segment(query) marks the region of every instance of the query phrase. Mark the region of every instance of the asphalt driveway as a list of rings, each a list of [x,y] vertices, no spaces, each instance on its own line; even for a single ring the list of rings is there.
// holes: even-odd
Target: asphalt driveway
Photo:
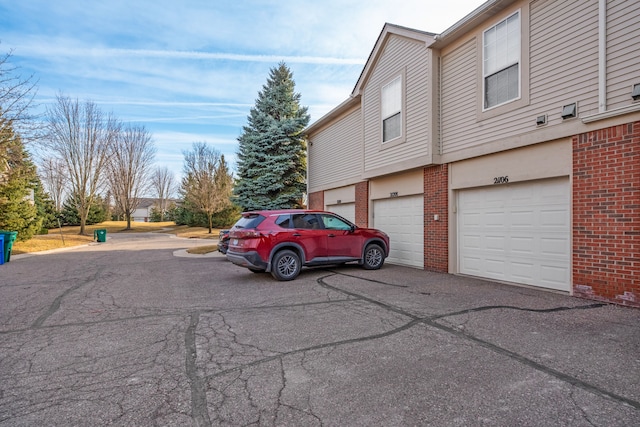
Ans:
[[[44,255],[14,258],[0,269],[0,426],[205,426],[210,425],[379,426],[429,425],[444,426],[494,425],[501,426],[640,426],[640,310],[600,304],[559,294],[389,265],[376,272],[353,267],[304,270],[295,282],[276,282],[267,274],[255,274],[227,262],[222,255],[185,257],[182,249],[207,242],[151,234],[109,235],[108,242]]]

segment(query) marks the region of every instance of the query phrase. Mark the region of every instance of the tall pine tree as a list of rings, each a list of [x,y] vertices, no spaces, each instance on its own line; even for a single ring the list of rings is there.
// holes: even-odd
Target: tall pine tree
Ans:
[[[27,152],[19,135],[15,132],[11,121],[0,118],[0,229],[18,232],[17,240],[27,240],[40,230],[42,223],[42,218],[38,217],[38,211],[31,196],[37,180],[36,168]]]
[[[248,116],[248,122],[239,138],[238,167],[238,178],[234,186],[235,202],[245,210],[289,208],[302,208],[306,184],[306,144],[302,132],[309,122],[308,108],[300,106],[300,94],[296,93],[293,75],[285,63],[281,62],[277,68],[271,68],[269,76]]]

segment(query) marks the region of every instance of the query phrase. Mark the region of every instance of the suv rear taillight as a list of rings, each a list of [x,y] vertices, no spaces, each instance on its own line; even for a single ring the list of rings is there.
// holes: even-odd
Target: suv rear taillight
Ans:
[[[259,231],[253,230],[238,230],[231,233],[231,237],[239,239],[243,239],[256,238],[263,236],[262,235]]]

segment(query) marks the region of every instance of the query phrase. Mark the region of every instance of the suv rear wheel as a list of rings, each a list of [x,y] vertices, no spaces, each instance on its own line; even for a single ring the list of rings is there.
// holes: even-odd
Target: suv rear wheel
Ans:
[[[298,254],[291,250],[286,249],[277,252],[273,259],[272,264],[271,273],[274,278],[280,281],[287,281],[292,280],[298,276],[302,267],[300,258]]]
[[[369,270],[373,270],[381,268],[384,262],[384,253],[381,247],[377,244],[371,244],[366,247],[364,254],[363,268]]]

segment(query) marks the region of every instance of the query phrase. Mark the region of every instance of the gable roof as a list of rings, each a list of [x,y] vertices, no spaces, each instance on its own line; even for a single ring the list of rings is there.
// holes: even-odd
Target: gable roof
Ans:
[[[307,135],[316,131],[351,109],[359,105],[361,94],[361,90],[368,79],[390,36],[396,35],[424,42],[425,46],[429,46],[434,40],[436,34],[400,26],[386,22],[368,58],[353,90],[348,99],[346,100],[306,128],[305,133]]]
[[[361,95],[361,91],[372,72],[389,38],[393,35],[401,36],[419,41],[425,43],[425,48],[434,42],[436,34],[400,26],[386,22],[368,58],[364,67],[352,92],[351,97]]]
[[[519,0],[488,0],[440,34],[435,37],[435,41],[430,47],[438,49],[446,46],[467,32],[470,31],[485,21],[496,15],[514,3]]]
[[[479,25],[484,21],[492,17],[519,0],[488,0],[477,8],[440,34],[417,30],[389,23],[385,24],[368,58],[353,90],[348,99],[313,123],[304,130],[307,135],[316,131],[359,104],[362,90],[373,70],[390,36],[397,35],[424,42],[427,47],[437,49],[443,48]]]

